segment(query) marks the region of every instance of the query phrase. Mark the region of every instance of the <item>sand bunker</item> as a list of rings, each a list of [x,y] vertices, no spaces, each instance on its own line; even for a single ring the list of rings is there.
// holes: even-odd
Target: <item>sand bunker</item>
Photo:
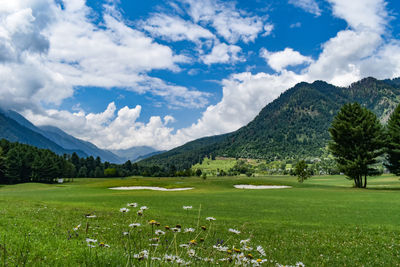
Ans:
[[[235,188],[242,189],[278,189],[291,188],[291,186],[287,186],[273,185],[234,185]]]
[[[181,191],[190,190],[194,188],[175,188],[169,189],[160,187],[142,186],[130,186],[128,187],[116,187],[110,188],[108,189],[117,190],[148,190],[165,191]]]

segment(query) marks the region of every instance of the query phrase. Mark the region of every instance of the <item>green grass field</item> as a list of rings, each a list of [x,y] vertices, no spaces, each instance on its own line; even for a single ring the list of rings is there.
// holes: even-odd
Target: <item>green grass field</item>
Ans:
[[[261,266],[292,265],[301,262],[308,266],[398,266],[400,262],[400,184],[398,177],[386,176],[369,178],[369,189],[352,189],[352,183],[341,176],[314,177],[302,184],[297,183],[296,177],[281,176],[247,178],[243,177],[199,178],[173,178],[77,179],[73,182],[60,185],[36,184],[24,184],[0,186],[0,265],[11,266],[165,266],[166,262],[150,258],[176,255],[195,266],[213,265],[221,259],[252,263],[258,258],[267,260]],[[193,190],[175,192],[143,191],[113,191],[108,187],[136,185],[171,187],[195,187]],[[292,185],[291,189],[253,190],[233,189],[234,184]],[[148,206],[142,217],[135,213],[140,208],[132,208],[127,214],[119,211],[130,202],[137,202],[139,206]],[[182,225],[182,232],[177,234],[164,229],[165,224],[172,228],[177,224]],[[156,241],[152,240],[156,228],[167,232]],[[247,246],[254,248],[246,252],[240,240],[251,239]],[[212,245],[228,246],[229,251],[217,251]],[[86,238],[96,239],[93,249],[87,245]],[[143,254],[134,255],[145,249],[150,253],[148,259],[143,259]],[[188,248],[182,248],[178,245],[188,244],[192,239],[197,241]],[[265,257],[255,250],[260,245],[265,251]],[[161,223],[159,227],[147,223],[153,219]],[[209,222],[204,219],[209,216],[216,217],[216,222]],[[182,233],[188,227],[196,229],[193,233]],[[238,235],[228,231],[229,227],[241,231]],[[177,260],[170,260],[169,266],[178,266]],[[128,227],[134,222],[142,224],[137,228]],[[192,206],[192,210],[183,210],[182,206]],[[96,215],[96,218],[85,218],[87,214]],[[232,265],[232,263],[221,261],[220,265]],[[196,256],[187,255],[192,248]],[[215,261],[208,264],[205,258],[210,258]],[[206,231],[201,230],[200,226],[206,226]],[[103,247],[103,242],[111,247]],[[149,246],[157,242],[157,247]],[[234,247],[242,251],[235,252]],[[245,260],[239,258],[244,255]]]

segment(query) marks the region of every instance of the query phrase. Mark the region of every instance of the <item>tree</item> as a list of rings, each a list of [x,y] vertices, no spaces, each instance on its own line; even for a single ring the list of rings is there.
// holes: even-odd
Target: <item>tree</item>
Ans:
[[[6,165],[6,159],[3,153],[3,150],[1,146],[0,149],[0,184],[5,183],[5,179]]]
[[[363,107],[357,103],[349,103],[344,105],[334,119],[329,130],[332,140],[329,144],[329,149],[334,156],[337,162],[339,170],[345,174],[349,179],[354,180],[355,186],[359,188],[366,188],[367,184],[367,176],[376,175],[380,173],[373,165],[377,163],[376,158],[383,154],[385,142],[383,129],[375,114]]]
[[[308,167],[308,166],[304,160],[302,160],[298,162],[297,163],[295,166],[294,173],[297,177],[298,175],[298,181],[301,183],[305,180],[311,177],[311,172]]]
[[[390,170],[390,172],[398,176],[400,175],[400,105],[398,105],[391,115],[388,121],[387,126],[387,145],[386,143],[387,149],[387,158],[388,164],[384,165]]]

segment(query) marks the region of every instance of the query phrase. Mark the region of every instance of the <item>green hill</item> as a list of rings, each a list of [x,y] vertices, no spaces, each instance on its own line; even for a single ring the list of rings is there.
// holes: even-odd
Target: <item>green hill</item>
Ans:
[[[162,154],[157,155],[140,162],[145,165],[157,165],[166,167],[174,165],[179,169],[188,168],[192,165],[199,162],[207,155],[242,158],[253,158],[270,160],[283,159],[313,158],[320,157],[326,152],[325,148],[329,139],[328,129],[333,118],[344,103],[357,102],[370,109],[379,117],[382,122],[386,122],[390,114],[400,101],[400,86],[397,80],[379,80],[369,77],[355,83],[348,87],[337,87],[322,81],[317,81],[313,83],[300,83],[284,92],[275,100],[262,109],[256,118],[247,125],[232,133],[198,139]]]

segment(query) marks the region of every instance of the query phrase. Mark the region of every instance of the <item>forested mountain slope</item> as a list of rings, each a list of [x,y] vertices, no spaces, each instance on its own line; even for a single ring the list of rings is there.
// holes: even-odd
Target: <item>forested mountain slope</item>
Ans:
[[[348,87],[337,87],[322,81],[317,81],[313,83],[300,83],[284,92],[275,100],[262,109],[255,119],[247,125],[232,133],[217,136],[202,138],[188,143],[165,153],[152,157],[140,162],[146,165],[156,164],[162,166],[170,166],[175,165],[178,169],[187,168],[207,155],[232,157],[255,158],[271,160],[278,159],[291,159],[321,157],[326,150],[325,148],[329,139],[328,129],[334,117],[344,103],[357,102],[370,109],[379,117],[382,122],[386,122],[390,114],[400,101],[400,88],[398,79],[380,81],[370,77],[355,83]]]

